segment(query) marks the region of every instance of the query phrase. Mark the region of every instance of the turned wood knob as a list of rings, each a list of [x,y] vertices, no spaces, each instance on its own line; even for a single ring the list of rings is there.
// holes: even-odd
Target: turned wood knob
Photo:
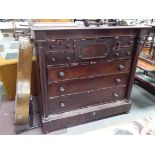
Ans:
[[[129,52],[125,53],[129,56],[131,55],[131,52]]]
[[[59,75],[60,78],[63,78],[65,76],[64,72],[60,72]]]
[[[60,92],[64,92],[65,91],[64,87],[60,87],[59,90]]]
[[[92,112],[91,114],[92,116],[96,116],[96,112]]]
[[[117,52],[116,51],[115,56],[119,56],[119,53]]]
[[[65,106],[66,105],[62,102],[60,102],[60,108],[64,108]]]
[[[50,45],[50,47],[52,50],[55,46],[54,45]]]
[[[116,93],[113,94],[116,99],[119,95]]]
[[[51,59],[52,62],[55,62],[55,58],[53,56]]]
[[[66,47],[69,48],[72,46],[70,44],[66,44]]]
[[[119,65],[119,69],[122,70],[125,68],[123,65]]]
[[[69,57],[68,55],[66,58],[67,61],[70,61],[71,59],[70,55]]]
[[[118,46],[120,46],[121,42],[119,41],[117,41],[116,44]]]
[[[121,79],[116,79],[116,83],[120,83],[121,81]]]
[[[127,43],[132,44],[133,44],[133,41],[130,41]]]

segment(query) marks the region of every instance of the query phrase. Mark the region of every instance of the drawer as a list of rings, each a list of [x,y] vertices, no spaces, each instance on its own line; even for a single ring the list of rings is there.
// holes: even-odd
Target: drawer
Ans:
[[[65,64],[73,63],[75,60],[75,55],[73,51],[60,51],[62,52],[57,53],[59,52],[48,52],[48,54],[46,54],[46,64],[49,65]]]
[[[86,77],[100,75],[110,74],[115,73],[119,73],[128,72],[130,67],[130,60],[118,60],[120,61],[116,61],[105,63],[103,63],[99,62],[95,64],[83,64],[74,66],[70,66],[52,67],[48,67],[48,80],[53,81],[57,81],[73,79],[81,78]]]
[[[112,59],[126,58],[131,58],[133,53],[133,48],[131,47],[119,47],[121,48],[117,49],[114,48],[112,52]]]
[[[49,132],[58,130],[63,129],[67,129],[65,128],[69,127],[85,123],[93,121],[98,120],[112,116],[114,116],[120,114],[129,112],[129,111],[131,107],[131,102],[119,101],[117,102],[111,103],[98,105],[81,109],[77,109],[77,110],[58,114],[50,115],[51,116],[48,121],[43,121],[43,129],[44,133],[48,133]]]
[[[47,42],[46,51],[53,51],[68,50],[73,50],[73,40],[69,39],[57,39],[55,40],[48,40]]]
[[[50,97],[48,101],[49,107],[49,114],[52,113],[57,113],[66,111],[79,108],[85,107],[102,103],[108,102],[115,101],[119,100],[124,99],[124,95],[125,87],[121,86],[122,87],[113,87],[105,89],[95,90],[81,93],[75,94],[70,95],[56,98],[50,99]]]
[[[128,46],[126,47],[133,46],[134,45],[134,41],[135,37],[133,36],[124,36],[120,37],[115,37],[114,42],[114,47],[123,47],[126,46],[124,47]]]
[[[110,87],[118,86],[122,85],[126,85],[126,81],[127,79],[128,73],[123,74],[107,75],[102,76],[98,76],[86,78],[71,80],[66,81],[52,82],[49,81],[48,89],[48,93],[49,97],[59,96],[69,94],[77,93],[86,91],[93,90]]]
[[[104,39],[106,38],[99,39],[95,39],[91,38],[93,39],[83,39],[75,40],[74,39],[75,49],[77,56],[78,61],[89,61],[101,59],[104,60],[105,58],[105,60],[109,59],[111,50],[112,41],[113,40],[108,38]]]

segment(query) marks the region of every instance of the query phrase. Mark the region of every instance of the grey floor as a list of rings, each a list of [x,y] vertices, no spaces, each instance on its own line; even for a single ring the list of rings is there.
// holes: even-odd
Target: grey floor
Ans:
[[[52,134],[71,135],[84,134],[93,131],[101,129],[103,129],[103,130],[110,127],[111,126],[120,124],[128,122],[130,122],[139,118],[141,118],[149,116],[155,116],[155,96],[151,95],[150,93],[146,91],[142,88],[137,85],[134,85],[133,88],[132,92],[131,99],[133,103],[131,110],[128,114],[124,114],[113,117],[108,118],[101,120],[85,124],[69,128],[67,130],[63,130],[51,133],[48,134]],[[0,134],[15,134],[14,123],[14,101],[8,101],[4,100],[0,108]],[[30,131],[24,132],[21,134],[26,135],[34,135],[43,134],[41,128],[37,128]]]

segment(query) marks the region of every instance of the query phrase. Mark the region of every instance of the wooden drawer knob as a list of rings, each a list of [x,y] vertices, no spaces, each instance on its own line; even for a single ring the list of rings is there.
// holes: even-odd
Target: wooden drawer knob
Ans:
[[[60,108],[64,108],[65,106],[66,105],[62,102],[60,102]]]
[[[66,47],[69,48],[72,46],[69,44],[67,44]]]
[[[55,62],[55,58],[53,56],[51,59],[52,62]]]
[[[121,42],[119,41],[117,41],[116,44],[118,46],[120,46]]]
[[[68,55],[66,58],[67,61],[70,61],[71,59],[70,55],[69,57]]]
[[[126,55],[130,56],[131,54],[131,52],[127,52]]]
[[[64,92],[65,91],[64,87],[60,87],[59,90],[60,92]]]
[[[116,83],[120,83],[121,81],[122,80],[118,78],[117,80],[116,78]]]
[[[54,45],[50,45],[50,47],[52,50],[55,46]]]
[[[116,99],[119,95],[116,93],[113,94]]]
[[[127,43],[132,44],[133,44],[133,41],[130,41]]]
[[[116,57],[119,56],[119,52],[116,52],[115,55]]]
[[[91,114],[92,116],[96,116],[96,112],[92,112]]]
[[[122,70],[125,68],[123,65],[119,65],[119,69]]]
[[[62,78],[65,76],[64,72],[59,72],[59,77]]]

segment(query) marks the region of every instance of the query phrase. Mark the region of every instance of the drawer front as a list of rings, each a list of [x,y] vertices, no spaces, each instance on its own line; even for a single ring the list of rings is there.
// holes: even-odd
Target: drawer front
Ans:
[[[47,43],[46,51],[58,51],[56,52],[63,50],[73,50],[73,40],[69,39],[58,39],[54,40],[48,40]]]
[[[121,37],[115,37],[114,42],[114,46],[117,47],[129,47],[134,45],[134,41],[135,37],[133,36],[129,36],[125,37],[127,36],[123,36]]]
[[[76,66],[64,67],[66,66],[56,67],[48,67],[48,80],[53,81],[59,81],[69,79],[75,79],[79,78],[92,76],[109,74],[114,73],[119,73],[128,72],[130,67],[130,60],[119,60],[121,61],[116,61],[105,63],[99,63],[99,62],[95,64],[85,64]]]
[[[112,87],[112,88],[89,91],[87,92],[70,95],[62,97],[51,99],[49,99],[49,114],[52,113],[57,113],[66,111],[79,108],[85,107],[102,103],[119,100],[124,99],[124,95],[125,87]]]
[[[46,63],[47,65],[51,65],[66,64],[73,63],[75,60],[75,55],[73,51],[62,51],[58,53],[56,52],[48,52],[48,54],[46,54]]]
[[[77,59],[80,61],[94,60],[103,59],[103,60],[106,59],[106,60],[109,59],[110,53],[111,51],[112,39],[107,39],[104,38],[100,39],[86,39],[74,40],[75,48],[75,50],[77,54]]]
[[[62,95],[70,94],[87,91],[92,90],[93,90],[110,87],[118,86],[122,85],[126,85],[127,75],[129,74],[125,73],[127,74],[120,74],[104,76],[99,76],[87,78],[73,80],[65,81],[55,82],[51,82],[48,86],[48,93],[49,97],[61,96]]]
[[[126,58],[131,58],[132,54],[133,54],[133,50],[132,47],[121,47],[117,49],[114,48],[112,52],[112,59]]]
[[[130,110],[131,106],[131,103],[126,102],[122,101],[118,101],[118,102],[111,103],[107,105],[99,105],[91,107],[85,108],[83,110],[88,112],[82,112],[81,114],[81,109],[80,109],[77,111],[72,111],[67,113],[57,114],[52,116],[55,118],[48,122],[43,122],[43,131],[46,133],[53,131],[59,130],[61,129],[65,129],[72,126],[81,124],[93,121],[105,118],[112,116],[114,116],[122,113],[126,113]],[[75,114],[78,113],[80,114]]]

